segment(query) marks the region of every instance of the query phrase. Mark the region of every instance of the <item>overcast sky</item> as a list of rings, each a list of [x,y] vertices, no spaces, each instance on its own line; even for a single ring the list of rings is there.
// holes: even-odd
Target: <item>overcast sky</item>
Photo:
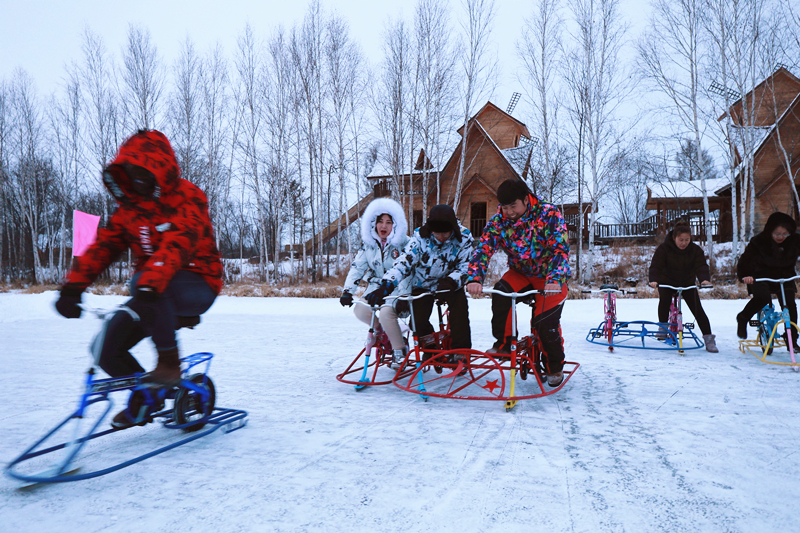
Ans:
[[[154,42],[166,63],[171,65],[177,56],[180,42],[188,35],[192,38],[198,51],[204,53],[216,42],[220,42],[230,58],[237,38],[248,21],[259,37],[266,38],[272,29],[281,24],[288,28],[301,20],[309,4],[303,0],[264,0],[260,1],[228,0],[219,2],[207,0],[139,0],[135,2],[113,2],[105,0],[0,0],[0,78],[10,78],[15,68],[22,67],[31,75],[40,94],[47,95],[56,90],[64,75],[64,68],[70,61],[82,61],[81,34],[86,25],[104,39],[107,49],[119,60],[129,23],[140,24],[149,29]],[[400,16],[411,22],[415,0],[322,0],[323,9],[337,12],[349,22],[353,39],[359,42],[368,59],[375,64],[381,59],[381,33],[389,16]],[[515,44],[520,35],[524,18],[528,16],[532,5],[532,0],[496,0],[496,11],[493,35],[499,60],[501,82],[492,100],[504,109],[514,91],[522,91],[512,71],[517,63]],[[632,25],[631,38],[642,27],[645,11],[637,0],[624,0],[625,17]],[[455,15],[462,10],[462,0],[449,0]]]

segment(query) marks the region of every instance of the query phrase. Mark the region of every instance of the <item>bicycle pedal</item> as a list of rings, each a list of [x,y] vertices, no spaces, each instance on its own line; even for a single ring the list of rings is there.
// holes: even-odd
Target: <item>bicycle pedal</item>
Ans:
[[[692,329],[694,329],[695,325],[694,323],[684,323],[684,327],[691,330]]]
[[[750,320],[749,323],[750,326],[757,327],[761,324],[760,323],[758,320]]]

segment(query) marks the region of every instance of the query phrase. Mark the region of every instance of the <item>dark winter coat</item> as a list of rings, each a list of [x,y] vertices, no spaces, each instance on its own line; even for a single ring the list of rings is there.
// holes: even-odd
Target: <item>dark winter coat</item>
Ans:
[[[750,240],[737,265],[737,275],[739,280],[745,277],[762,278],[788,278],[796,275],[795,268],[800,252],[800,234],[796,233],[797,223],[787,214],[777,212],[770,215],[763,231]],[[787,229],[790,234],[780,245],[772,239],[772,233],[779,226]]]
[[[96,241],[83,256],[77,258],[66,278],[66,284],[84,289],[130,247],[135,257],[135,271],[139,274],[138,287],[151,287],[157,293],[162,293],[179,269],[200,274],[212,290],[217,294],[221,291],[223,270],[208,210],[208,202],[204,193],[192,183],[180,177],[180,170],[168,139],[159,131],[140,131],[127,140],[120,148],[115,158],[103,173],[104,183],[119,204],[106,226],[99,230]],[[145,195],[139,194],[126,169],[130,164],[148,170],[154,179],[152,193]]]
[[[650,282],[656,282],[660,285],[669,285],[681,287],[693,286],[696,278],[699,282],[710,281],[710,272],[703,249],[692,241],[683,251],[675,243],[673,234],[671,230],[663,243],[657,247],[650,264],[648,277]]]

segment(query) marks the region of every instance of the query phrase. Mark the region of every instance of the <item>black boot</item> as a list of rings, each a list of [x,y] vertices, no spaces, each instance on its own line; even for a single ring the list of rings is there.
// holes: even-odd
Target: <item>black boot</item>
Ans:
[[[145,396],[145,392],[141,390],[136,390],[131,395],[129,399],[128,406],[117,414],[113,419],[111,423],[112,427],[119,430],[130,428],[136,425],[143,426],[152,421],[152,414],[163,408],[164,402],[159,396],[149,392],[150,398],[150,402],[148,402]]]
[[[747,326],[748,320],[744,319],[741,314],[736,315],[737,325],[737,336],[741,339],[747,339]]]
[[[142,383],[152,384],[171,387],[177,386],[181,380],[181,366],[178,348],[175,348],[158,352],[158,360],[156,368],[152,371],[142,376]]]

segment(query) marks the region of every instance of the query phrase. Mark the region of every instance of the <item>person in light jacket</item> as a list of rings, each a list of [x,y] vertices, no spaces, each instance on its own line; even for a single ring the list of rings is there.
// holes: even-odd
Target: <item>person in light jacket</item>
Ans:
[[[352,306],[358,283],[365,278],[368,284],[364,294],[372,292],[379,287],[384,274],[392,268],[394,263],[400,256],[409,239],[407,235],[407,224],[402,207],[396,202],[388,198],[377,198],[370,203],[361,218],[361,228],[362,246],[352,264],[346,279],[340,300],[341,306]],[[381,324],[389,338],[393,349],[401,351],[405,348],[405,343],[398,321],[389,321],[384,325],[381,319]],[[371,323],[372,311],[364,305],[355,305],[354,313],[358,319],[367,324]],[[379,311],[379,318],[391,312],[394,316],[393,306],[397,304],[397,300],[391,299]],[[410,286],[408,282],[399,286],[393,291],[392,295],[408,294]]]

